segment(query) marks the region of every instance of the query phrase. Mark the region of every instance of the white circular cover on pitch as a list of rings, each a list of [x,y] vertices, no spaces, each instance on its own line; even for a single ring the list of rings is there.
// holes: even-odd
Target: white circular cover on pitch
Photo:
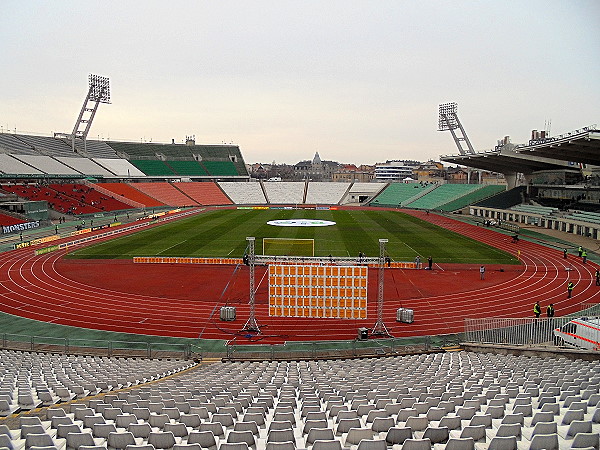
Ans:
[[[291,219],[289,220],[276,220],[268,221],[267,224],[276,226],[289,227],[319,227],[335,225],[337,223],[333,221],[310,219]]]

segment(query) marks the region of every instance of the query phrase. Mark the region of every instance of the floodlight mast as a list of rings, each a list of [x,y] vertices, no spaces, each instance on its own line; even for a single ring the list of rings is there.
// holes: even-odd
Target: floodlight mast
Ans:
[[[260,329],[257,322],[255,312],[255,237],[247,237],[248,245],[248,263],[250,271],[249,280],[249,303],[250,307],[249,318],[244,326],[243,331],[248,331],[260,333]]]
[[[439,105],[438,131],[450,131],[461,155],[474,154],[476,153],[472,146],[470,141],[457,115],[457,108],[458,106],[456,102],[452,102]],[[466,145],[468,149],[464,149],[462,145],[463,141]],[[457,134],[456,130],[459,130],[460,134]]]
[[[383,298],[384,290],[384,275],[385,261],[386,245],[389,239],[379,239],[379,245],[380,251],[378,263],[378,285],[377,308],[377,320],[371,332],[372,335],[389,336],[390,334],[383,321],[384,297]]]
[[[73,152],[75,152],[75,142],[77,137],[83,139],[84,151],[85,153],[87,150],[86,140],[94,118],[100,103],[110,103],[110,87],[109,78],[93,74],[89,74],[89,89],[70,137]],[[82,131],[82,126],[85,126]]]

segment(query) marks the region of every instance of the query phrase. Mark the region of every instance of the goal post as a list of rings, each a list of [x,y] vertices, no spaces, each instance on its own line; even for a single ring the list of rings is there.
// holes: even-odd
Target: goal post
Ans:
[[[263,238],[263,255],[284,256],[314,256],[314,239],[279,238]]]

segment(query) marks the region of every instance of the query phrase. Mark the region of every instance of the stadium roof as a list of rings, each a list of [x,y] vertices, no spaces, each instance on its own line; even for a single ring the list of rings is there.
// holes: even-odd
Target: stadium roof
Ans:
[[[464,155],[442,156],[440,160],[470,167],[502,173],[519,172],[525,174],[530,174],[536,171],[546,170],[573,169],[573,163],[580,163],[596,165],[600,165],[600,131],[593,129],[585,128],[567,134],[535,141],[530,141],[528,145],[512,147],[505,146],[497,150]]]
[[[600,131],[595,129],[585,129],[555,137],[550,138],[540,142],[532,142],[528,145],[523,147],[517,148],[517,152],[525,156],[534,156],[559,160],[596,165],[600,166]]]
[[[512,149],[507,149],[503,148],[499,150],[483,152],[472,154],[449,156],[442,156],[440,160],[470,167],[496,172],[505,173],[517,172],[526,174],[530,174],[536,171],[547,170],[556,170],[573,168],[566,161],[522,154]]]

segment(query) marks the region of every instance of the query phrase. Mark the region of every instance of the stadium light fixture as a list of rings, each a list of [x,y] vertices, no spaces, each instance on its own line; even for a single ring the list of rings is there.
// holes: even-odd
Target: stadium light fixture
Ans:
[[[476,153],[458,117],[457,112],[458,106],[456,102],[450,102],[439,105],[438,126],[438,131],[450,131],[459,151],[460,155],[472,154]],[[466,149],[462,146],[463,142],[466,146]]]
[[[444,131],[456,129],[459,127],[457,117],[457,110],[458,106],[456,102],[449,103],[439,104],[438,131]]]
[[[110,85],[109,78],[102,76],[93,74],[89,74],[89,96],[90,100],[99,102],[104,103],[110,103]]]

